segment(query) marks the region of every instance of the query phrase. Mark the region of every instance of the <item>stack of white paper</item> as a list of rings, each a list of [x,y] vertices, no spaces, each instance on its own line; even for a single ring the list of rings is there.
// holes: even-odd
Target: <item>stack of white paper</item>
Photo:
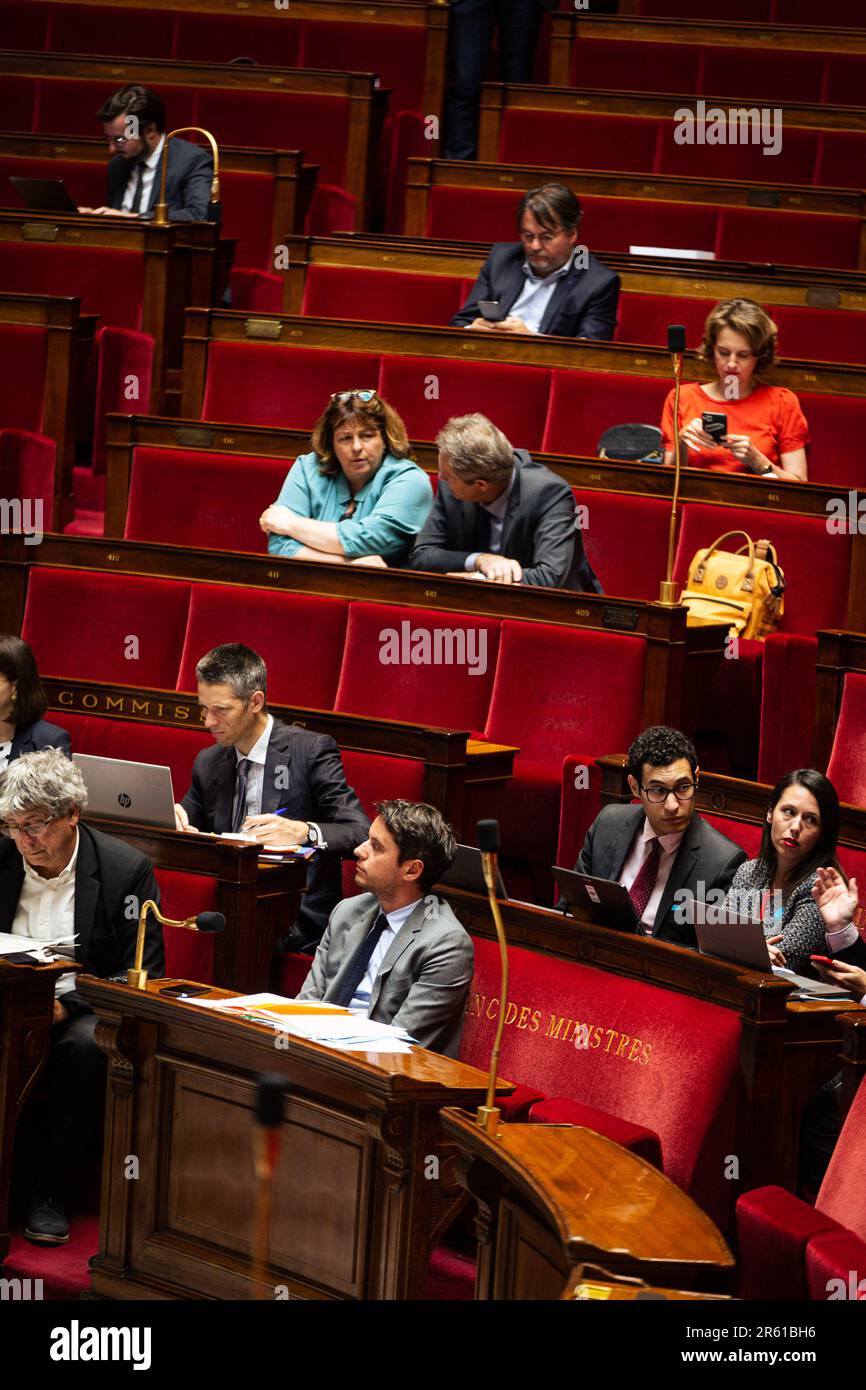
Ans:
[[[57,957],[73,959],[75,936],[49,939],[38,939],[27,936],[9,933],[0,933],[0,956],[29,952],[37,962],[51,962]]]
[[[250,1021],[267,1023],[277,1031],[318,1043],[347,1050],[397,1053],[409,1051],[412,1040],[404,1029],[373,1021],[363,1014],[353,1013],[343,1007],[317,1000],[294,1000],[268,992],[222,1000],[194,998],[186,1002]]]

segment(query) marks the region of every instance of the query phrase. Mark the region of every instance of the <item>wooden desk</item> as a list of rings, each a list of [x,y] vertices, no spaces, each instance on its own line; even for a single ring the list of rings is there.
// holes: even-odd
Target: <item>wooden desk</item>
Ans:
[[[730,1301],[729,1296],[667,1289],[649,1285],[642,1281],[612,1282],[611,1277],[607,1272],[596,1267],[582,1265],[572,1273],[561,1296],[564,1301],[639,1301],[643,1300],[676,1301]]]
[[[296,919],[306,879],[307,860],[274,863],[260,862],[257,846],[203,836],[194,836],[147,825],[87,817],[88,823],[100,831],[123,840],[147,856],[157,870],[168,869],[217,880],[216,910],[226,917],[226,929],[214,935],[214,985],[247,993],[268,989],[272,958],[276,943]],[[170,900],[161,907],[166,915],[172,915]]]
[[[9,1251],[8,1214],[14,1139],[18,1119],[44,1065],[50,1046],[53,1015],[54,987],[56,978],[70,969],[68,961],[45,965],[11,965],[0,958],[0,1265]]]
[[[641,1278],[661,1286],[688,1283],[714,1291],[725,1291],[734,1272],[734,1259],[712,1220],[654,1167],[591,1130],[568,1126],[502,1125],[494,1137],[483,1133],[470,1117],[450,1107],[442,1112],[442,1126],[460,1150],[458,1177],[477,1204],[476,1229],[479,1245],[476,1299],[558,1299],[573,1267],[587,1261],[601,1261],[612,1273]]]
[[[485,1074],[423,1049],[400,1055],[345,1053],[290,1038],[288,1049],[276,1048],[274,1030],[161,997],[153,982],[144,993],[84,975],[77,987],[99,1015],[97,1039],[109,1060],[99,1254],[93,1271],[93,1294],[120,1299],[253,1298],[250,1258],[254,1208],[252,1132],[257,1076],[263,1072],[281,1073],[287,1085],[270,1232],[269,1281],[282,1297],[321,1299],[402,1299],[419,1296],[430,1251],[462,1199],[450,1176],[451,1147],[439,1124],[442,1105],[475,1107],[486,1094]],[[130,1152],[140,1156],[140,1180],[126,1181],[123,1163]],[[430,1156],[441,1158],[442,1179],[428,1178]]]

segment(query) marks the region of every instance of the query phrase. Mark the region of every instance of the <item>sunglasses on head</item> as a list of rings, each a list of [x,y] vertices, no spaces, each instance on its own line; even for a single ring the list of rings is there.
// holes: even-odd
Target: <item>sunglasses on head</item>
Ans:
[[[363,389],[361,390],[351,390],[332,393],[330,398],[332,402],[342,403],[349,400],[356,398],[364,403],[368,403],[377,397],[377,391],[370,389]]]

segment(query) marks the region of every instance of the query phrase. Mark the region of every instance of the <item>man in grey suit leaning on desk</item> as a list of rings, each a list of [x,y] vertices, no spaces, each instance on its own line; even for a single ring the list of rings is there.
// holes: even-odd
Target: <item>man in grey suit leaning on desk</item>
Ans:
[[[454,1058],[458,1051],[474,963],[474,945],[448,905],[430,891],[452,862],[457,848],[452,831],[436,809],[423,803],[392,800],[380,802],[366,842],[354,850],[357,863],[355,881],[362,894],[346,899],[335,908],[298,999],[321,1000],[364,1011],[371,1019],[403,1027],[419,1045]]]

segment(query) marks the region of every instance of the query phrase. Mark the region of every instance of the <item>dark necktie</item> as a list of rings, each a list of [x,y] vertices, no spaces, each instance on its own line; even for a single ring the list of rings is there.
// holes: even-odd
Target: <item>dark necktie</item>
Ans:
[[[656,837],[651,841],[649,850],[628,892],[632,902],[637,920],[640,922],[652,895],[658,873],[661,849],[660,840]]]
[[[251,764],[249,759],[243,758],[238,761],[236,772],[234,809],[231,828],[232,834],[240,831],[246,817],[248,775]]]
[[[145,170],[145,161],[141,160],[136,163],[135,169],[138,173],[138,180],[136,185],[132,204],[130,210],[134,213],[140,213],[142,205],[143,186],[143,182]]]
[[[383,932],[388,926],[387,916],[380,910],[376,921],[361,943],[349,963],[337,988],[328,997],[327,1002],[346,1007],[350,1005],[362,980],[367,972],[372,956]]]
[[[478,504],[478,512],[476,530],[476,543],[475,548],[478,553],[490,553],[491,539],[491,515],[482,505]]]

